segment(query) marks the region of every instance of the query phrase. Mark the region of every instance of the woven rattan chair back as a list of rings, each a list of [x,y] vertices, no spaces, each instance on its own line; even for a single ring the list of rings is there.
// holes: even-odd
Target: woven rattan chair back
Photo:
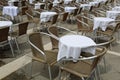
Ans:
[[[54,35],[58,37],[59,36],[58,32],[58,28],[54,26],[50,27],[49,28],[49,32],[48,30],[49,33]],[[58,40],[55,39],[51,37],[50,40],[51,38],[52,48],[53,49],[58,49]]]
[[[42,35],[41,37],[40,33],[32,33],[34,34],[30,34],[29,39],[29,41],[33,44],[39,49],[44,52],[44,50],[42,40]],[[43,55],[45,54],[40,54],[40,52],[33,46],[31,46],[32,52],[33,52],[33,56],[34,56],[41,59],[42,62],[45,62],[44,56]]]
[[[54,15],[52,18],[52,22],[51,23],[52,25],[56,23],[58,18],[58,14]]]
[[[2,42],[8,40],[9,27],[2,27],[4,28],[0,28],[0,42]]]
[[[28,8],[27,6],[23,6],[21,9],[22,11],[22,15],[26,15],[25,11],[29,9]]]
[[[66,21],[68,16],[68,12],[64,12],[63,15],[62,21]]]
[[[22,22],[24,23],[20,23],[19,26],[19,36],[27,33],[28,22]]]

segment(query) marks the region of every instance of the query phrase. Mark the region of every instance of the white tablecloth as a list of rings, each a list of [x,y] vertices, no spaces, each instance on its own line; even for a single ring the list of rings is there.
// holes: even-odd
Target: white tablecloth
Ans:
[[[107,15],[108,18],[117,19],[115,18],[120,17],[120,11],[107,11],[106,15]]]
[[[90,10],[91,6],[90,4],[81,4],[80,7],[82,7],[83,10]]]
[[[40,17],[40,21],[42,22],[46,22],[50,20],[52,16],[53,16],[58,13],[54,12],[41,12]]]
[[[76,8],[77,7],[65,7],[65,12],[73,13]]]
[[[9,6],[14,6],[14,4],[13,3],[17,1],[20,1],[18,0],[9,0],[8,3]]]
[[[72,57],[74,59],[78,59],[80,55],[81,51],[93,53],[91,54],[95,54],[95,47],[91,47],[89,46],[93,46],[97,44],[91,39],[85,36],[75,35],[67,35],[62,37],[61,37],[59,41],[59,50],[57,58],[57,62],[58,61],[62,58],[64,57],[68,58]]]
[[[53,2],[53,6],[58,6],[60,2],[58,0],[54,0]]]
[[[94,0],[94,1],[102,3],[104,3],[108,0]]]
[[[64,0],[64,4],[68,4],[73,1],[71,0]]]
[[[3,15],[6,15],[4,14],[9,15],[10,15],[13,20],[15,15],[16,17],[18,13],[18,7],[14,6],[4,6],[3,9]]]
[[[33,1],[36,1],[34,0],[28,0],[30,4],[33,4]]]
[[[36,3],[34,9],[40,9],[40,5],[44,5],[46,3]]]
[[[100,2],[90,2],[88,3],[92,6],[96,6],[97,7],[99,3]]]
[[[10,25],[14,24],[10,21],[0,21],[0,27],[12,26]]]
[[[12,30],[11,25],[14,24],[10,21],[0,21],[0,28],[9,26],[10,27],[9,31],[11,31]]]
[[[109,24],[109,22],[114,21],[116,20],[110,18],[104,17],[95,17],[94,19],[94,23],[93,30],[95,30],[99,28],[101,28],[104,32]]]
[[[120,11],[120,6],[115,6],[117,7],[112,8],[113,11]]]

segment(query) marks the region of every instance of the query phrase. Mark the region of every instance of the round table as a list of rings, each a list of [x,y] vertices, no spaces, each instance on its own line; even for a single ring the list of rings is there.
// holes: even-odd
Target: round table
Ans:
[[[59,41],[59,48],[57,60],[59,61],[61,59],[65,57],[68,58],[72,57],[74,59],[78,59],[80,55],[81,51],[93,53],[91,54],[95,54],[95,47],[91,47],[91,46],[95,46],[97,44],[90,38],[85,36],[77,35],[67,35],[62,37],[61,37]]]
[[[120,11],[107,11],[106,14],[108,18],[117,19],[117,17],[120,17]]]
[[[42,22],[46,22],[50,20],[52,16],[56,15],[58,13],[54,12],[41,12],[40,17],[40,21]]]
[[[73,13],[74,11],[77,7],[65,7],[65,12]]]
[[[9,15],[10,15],[12,19],[13,20],[14,20],[14,16],[17,16],[18,12],[18,7],[14,6],[4,6],[3,9],[3,15],[6,15],[4,14]]]
[[[93,30],[95,30],[99,28],[100,28],[104,31],[105,31],[110,22],[115,21],[115,20],[110,18],[104,17],[95,17],[94,19],[94,23]]]

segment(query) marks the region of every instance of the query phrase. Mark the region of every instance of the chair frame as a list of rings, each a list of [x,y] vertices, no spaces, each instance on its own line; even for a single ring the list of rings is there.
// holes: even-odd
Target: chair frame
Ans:
[[[9,27],[2,27],[2,28],[0,28],[0,32],[3,32],[1,33],[2,34],[4,33],[4,35],[1,35],[2,38],[0,39],[1,41],[0,41],[0,47],[6,46],[8,44],[10,45],[11,51],[14,58],[14,51],[13,51],[13,48],[11,43],[10,40],[8,40],[8,34],[9,34]],[[1,30],[2,30],[2,31]],[[3,39],[3,40],[2,40]]]
[[[83,36],[85,34],[86,36],[86,33],[91,32],[91,31],[92,26],[91,28],[89,24],[88,23],[88,19],[89,21],[93,21],[93,20],[85,16],[81,15],[77,16],[77,17],[76,21],[77,19],[77,23],[78,31],[77,31],[79,35],[80,30],[81,31]],[[83,22],[83,20],[84,20],[84,21]]]
[[[99,54],[93,55],[94,56],[85,57],[81,57],[78,59],[76,60],[81,61],[94,59],[92,63],[93,64],[85,63],[91,65],[91,70],[89,75],[84,75],[84,73],[80,73],[75,71],[69,70],[70,69],[64,66],[66,63],[70,63],[67,61],[73,62],[73,64],[76,64],[80,62],[78,62],[74,63],[73,60],[75,60],[71,58],[65,59],[67,58],[64,58],[61,60],[59,62],[60,69],[59,74],[59,80],[61,80],[61,73],[62,69],[64,71],[66,71],[79,77],[83,80],[85,80],[85,76],[86,77],[88,78],[86,80],[90,78],[90,77],[95,71],[96,66],[97,67],[98,62],[100,62],[100,61],[103,56],[103,54],[104,56],[107,51],[107,50],[104,46],[101,50],[101,48],[97,48],[97,50],[103,51]],[[67,64],[67,66],[68,66],[68,65]]]
[[[20,52],[21,52],[19,47],[17,39],[18,37],[23,35],[26,34],[27,30],[27,29],[29,22],[27,21],[28,22],[24,22],[13,25],[14,26],[18,26],[18,31],[14,37],[14,33],[13,35],[11,34],[15,32],[11,32],[10,35],[10,36],[14,38],[17,48],[20,54]],[[25,24],[26,24],[26,26],[21,26]]]
[[[33,44],[31,41],[30,38],[29,39],[28,41],[30,43],[31,46],[37,50],[40,53],[43,55],[44,58],[44,61],[40,61],[40,62],[46,63],[48,65],[49,76],[50,80],[52,80],[52,74],[51,74],[51,66],[54,65],[55,63],[54,63],[50,65],[50,64],[47,63],[47,56],[45,55],[44,51],[41,50],[41,49],[38,48],[38,47]],[[46,35],[50,37],[51,37],[56,39],[54,36],[51,35],[43,32],[36,32],[36,33],[33,33],[29,35],[33,35],[34,34]],[[29,36],[30,37],[30,36]]]

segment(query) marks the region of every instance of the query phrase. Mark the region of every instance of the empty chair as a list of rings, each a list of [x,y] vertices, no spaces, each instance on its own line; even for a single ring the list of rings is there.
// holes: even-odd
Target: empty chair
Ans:
[[[95,68],[96,68],[98,63],[99,63],[101,59],[105,54],[107,51],[107,49],[102,47],[103,48],[96,48],[96,52],[95,55],[94,55],[87,57],[81,57],[76,61],[78,62],[73,62],[74,59],[69,58],[69,59],[64,58],[59,61],[61,64],[60,65],[60,69],[59,80],[61,80],[61,72],[64,71],[69,73],[70,74],[75,75],[79,77],[83,80],[85,80],[86,78],[86,80],[91,77],[94,73],[95,72]],[[61,63],[64,62],[64,64]]]
[[[22,8],[21,6],[19,13],[18,14],[19,18],[19,22],[22,21],[23,21],[23,16],[26,15],[25,11],[29,9],[28,8],[27,6],[23,6]]]
[[[48,33],[59,39],[59,37],[65,35],[65,33],[68,34],[77,34],[77,33],[70,30],[66,28],[57,26],[51,26],[49,27],[48,28]],[[52,47],[53,51],[55,49],[58,49],[58,40],[55,39],[51,37],[50,39],[51,39]],[[62,32],[61,33],[61,31],[62,31]]]
[[[22,0],[21,3],[22,8],[24,6],[26,6],[26,0]]]
[[[20,15],[21,21],[23,21],[23,15],[27,15],[26,14],[25,12],[29,9],[28,8],[27,6],[23,6],[22,8],[21,6],[21,10],[18,15]]]
[[[59,7],[55,6],[54,6],[52,10],[58,13],[61,13],[62,12]]]
[[[14,39],[19,52],[20,52],[20,49],[18,43],[17,38],[23,35],[26,35],[27,33],[28,23],[30,22],[21,22],[23,23],[19,23],[14,26],[18,26],[18,30],[11,32],[10,36]]]
[[[36,10],[34,11],[39,11],[40,12],[44,10],[45,6],[45,4],[42,4],[34,8]],[[34,4],[34,6],[35,6],[35,5]]]
[[[101,46],[107,47],[105,48],[110,49],[111,49],[112,46],[110,45],[117,39],[113,36],[109,37],[110,36],[101,35],[103,36],[98,36],[94,37],[96,36],[92,37],[91,37],[97,44],[101,44]],[[102,46],[102,42],[103,43],[107,43],[109,44],[104,44]]]
[[[0,3],[1,5],[6,6],[8,4],[7,1],[3,0],[1,0]]]
[[[34,25],[33,29],[37,29],[37,24],[39,24],[40,20],[40,18],[38,17],[34,17],[33,11],[29,10],[28,10],[24,13],[26,13],[28,20],[30,23],[34,23]]]
[[[11,40],[8,40],[9,31],[9,27],[4,27],[6,26],[0,28],[0,47],[3,47],[9,44],[12,52],[13,57],[14,57],[14,53],[12,45],[10,41]]]
[[[14,36],[19,36],[23,35],[27,33],[27,29],[29,21],[28,23],[28,21],[26,22],[22,22],[14,25],[17,26],[18,26],[18,30],[16,32],[12,32],[13,35],[14,33]]]
[[[15,1],[14,3],[13,1],[13,5],[19,7],[20,6],[19,1]]]
[[[48,5],[47,9],[50,10],[52,9],[53,5],[52,3],[48,3]]]
[[[29,21],[29,22],[33,22],[34,21],[33,12],[30,10],[28,10],[24,12],[26,13],[26,14]]]
[[[51,68],[51,67],[55,65],[54,64],[58,61],[56,61],[57,56],[57,52],[55,51],[49,50],[45,50],[44,46],[43,48],[44,44],[43,43],[44,41],[42,37],[45,36],[49,38],[49,37],[53,37],[52,36],[46,33],[45,33],[39,32],[41,33],[33,33],[29,35],[29,42],[31,46],[33,56],[32,61],[36,61],[40,62],[44,64],[47,64],[49,73],[49,76],[50,80],[54,80],[52,79]]]
[[[106,36],[102,36],[104,35],[100,36],[92,36],[91,38],[95,41],[97,45],[95,46],[102,46],[106,48],[107,49],[111,49],[112,48],[111,44],[115,41],[115,37],[110,36],[112,37]],[[105,57],[104,55],[103,60],[103,61],[105,72],[107,69]],[[87,53],[82,53],[81,56],[88,57],[86,56],[91,56],[91,54]],[[100,76],[100,72],[99,69],[100,71],[99,67],[98,65],[98,71]]]
[[[60,18],[58,18],[58,22],[61,23],[65,23],[67,21],[68,15],[70,13],[66,12],[64,12],[60,14]]]
[[[46,27],[48,27],[52,25],[55,25],[57,23],[58,15],[59,14],[54,14],[56,15],[53,15],[49,21],[45,22]]]
[[[119,21],[114,21],[109,23],[105,31],[102,31],[101,29],[98,29],[98,31],[97,31],[97,35],[106,35],[110,37],[112,36],[114,36],[115,33],[118,32],[118,30],[120,26],[120,22]],[[115,23],[116,25],[113,25]],[[118,35],[120,35],[118,34]],[[119,36],[118,37],[119,37]]]
[[[25,11],[29,9],[28,8],[27,6],[23,6],[22,8],[21,6],[21,12],[22,10],[21,14],[24,15],[25,15]]]
[[[51,21],[51,25],[56,24],[58,18],[58,14],[57,14],[53,16]]]
[[[75,20],[78,13],[78,8],[77,8],[75,9],[74,9],[73,13],[70,13],[69,17],[70,15],[70,20],[74,20],[73,21]]]
[[[92,19],[90,19],[82,15],[78,15],[80,16],[77,16],[77,21],[78,33],[81,32],[83,34],[81,35],[86,35],[87,33],[91,33],[93,30],[92,26],[87,22],[89,21],[90,22],[91,21],[92,23]]]

